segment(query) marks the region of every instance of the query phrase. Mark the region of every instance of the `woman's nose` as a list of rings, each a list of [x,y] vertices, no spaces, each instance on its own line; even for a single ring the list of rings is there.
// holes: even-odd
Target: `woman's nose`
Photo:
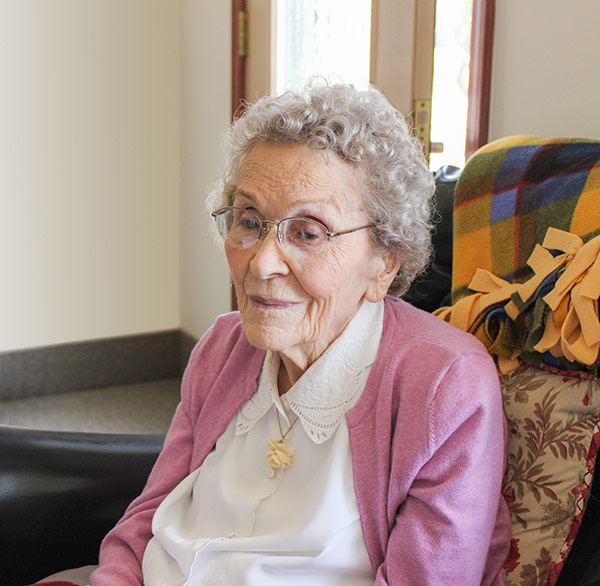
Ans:
[[[254,276],[260,279],[265,279],[288,274],[290,269],[286,261],[285,256],[277,238],[277,228],[273,225],[269,225],[269,231],[261,238],[260,238],[252,248],[253,255],[250,261],[250,268]]]

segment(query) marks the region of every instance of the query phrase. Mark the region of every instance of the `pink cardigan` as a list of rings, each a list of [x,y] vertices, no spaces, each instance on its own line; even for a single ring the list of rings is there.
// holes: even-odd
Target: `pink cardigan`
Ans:
[[[385,300],[384,325],[379,352],[360,401],[347,413],[357,498],[366,545],[378,585],[459,586],[504,584],[503,565],[511,538],[507,506],[500,494],[504,460],[504,421],[498,380],[493,362],[477,339],[395,298]],[[265,353],[248,344],[237,312],[220,317],[194,349],[182,383],[182,396],[164,446],[142,494],[128,508],[121,520],[102,542],[99,568],[91,575],[91,586],[138,586],[142,584],[141,560],[151,533],[151,521],[158,505],[183,478],[200,466],[230,422],[255,391]]]

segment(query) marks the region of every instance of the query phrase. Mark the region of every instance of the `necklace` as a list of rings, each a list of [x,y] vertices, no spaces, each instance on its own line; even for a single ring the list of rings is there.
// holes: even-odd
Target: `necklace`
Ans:
[[[269,438],[267,441],[268,450],[266,456],[266,463],[271,468],[278,468],[285,469],[293,466],[295,451],[291,442],[285,439],[288,435],[298,420],[298,414],[284,434],[283,432],[277,407],[275,409],[276,415],[280,433],[280,439]]]

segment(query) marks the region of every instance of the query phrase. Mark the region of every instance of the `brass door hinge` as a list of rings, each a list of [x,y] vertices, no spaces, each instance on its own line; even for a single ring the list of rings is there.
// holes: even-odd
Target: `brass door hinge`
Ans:
[[[427,157],[428,159],[430,153],[442,153],[444,150],[444,145],[440,142],[431,142],[431,100],[415,100],[414,107],[414,123],[417,136],[422,142]]]
[[[248,54],[248,13],[244,11],[238,11],[238,55],[241,57],[246,57]]]
[[[414,107],[414,123],[417,136],[422,142],[427,153],[431,152],[430,151],[431,114],[431,100],[415,100]]]

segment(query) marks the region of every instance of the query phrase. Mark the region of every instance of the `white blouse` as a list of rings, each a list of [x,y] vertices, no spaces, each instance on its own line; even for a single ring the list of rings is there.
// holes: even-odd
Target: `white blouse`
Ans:
[[[202,465],[182,481],[165,499],[155,513],[152,526],[154,536],[147,545],[143,560],[145,586],[198,586],[202,585],[293,586],[364,586],[373,584],[374,576],[366,549],[355,495],[348,428],[344,415],[360,397],[378,350],[382,329],[383,303],[364,303],[344,331],[282,398],[276,387],[280,356],[267,352],[257,391],[228,427]],[[294,466],[274,469],[266,465],[267,439],[279,439],[293,425],[285,437],[294,445]]]

